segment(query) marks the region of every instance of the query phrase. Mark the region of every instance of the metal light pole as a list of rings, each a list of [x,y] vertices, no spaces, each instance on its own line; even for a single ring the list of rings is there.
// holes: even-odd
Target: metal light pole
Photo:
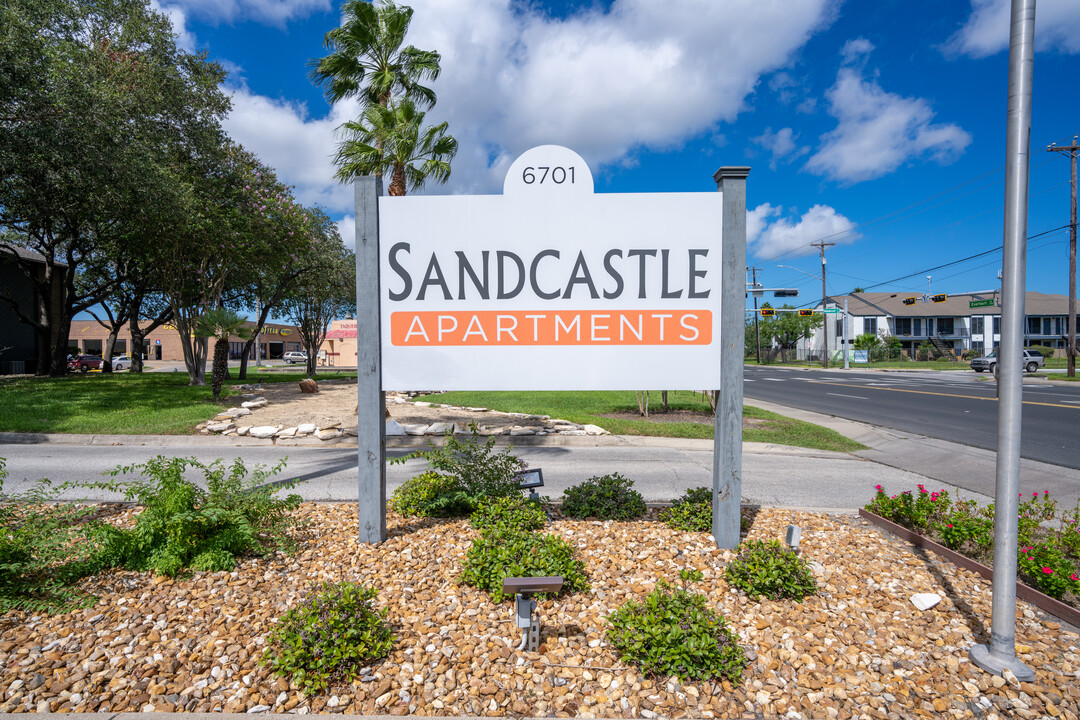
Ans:
[[[844,370],[850,370],[849,361],[848,326],[848,298],[844,297],[843,316],[843,335],[844,347],[843,351],[844,363]]]
[[[1034,671],[1015,656],[1017,546],[1018,542],[1018,500],[1022,399],[1022,378],[1021,374],[1026,268],[1025,264],[1034,40],[1035,0],[1012,0],[1008,99],[1002,319],[1001,342],[998,360],[998,422],[991,634],[989,645],[973,645],[969,654],[973,663],[985,671],[1002,676],[1007,668],[1020,681],[1034,680]]]

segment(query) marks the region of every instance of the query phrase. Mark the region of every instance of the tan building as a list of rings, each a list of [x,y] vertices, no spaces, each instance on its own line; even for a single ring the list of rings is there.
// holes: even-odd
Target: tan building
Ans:
[[[303,349],[298,329],[290,325],[267,323],[262,329],[259,344],[262,348],[262,359],[281,359],[285,352]],[[145,339],[145,350],[144,359],[182,362],[184,358],[178,331],[172,325],[164,325],[150,333]],[[81,353],[101,356],[109,334],[107,329],[95,321],[73,320],[68,345],[73,348],[77,347]],[[130,331],[125,327],[118,335],[113,352],[114,356],[129,354],[131,347]],[[230,359],[239,359],[244,347],[244,340],[234,336],[230,340]],[[253,344],[249,359],[254,361],[256,348]],[[253,327],[254,323],[249,322],[247,327]]]
[[[355,319],[346,319],[342,320],[332,320],[324,341],[319,351],[319,363],[323,365],[353,367],[357,364],[357,323]]]

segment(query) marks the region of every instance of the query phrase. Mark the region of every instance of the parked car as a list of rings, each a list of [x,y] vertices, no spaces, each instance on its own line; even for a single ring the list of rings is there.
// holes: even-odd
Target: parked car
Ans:
[[[121,371],[130,369],[132,362],[131,357],[127,355],[121,355],[112,359],[112,369],[115,371]]]
[[[995,372],[997,364],[997,347],[986,355],[972,359],[969,366],[976,372]],[[1032,373],[1045,366],[1045,360],[1042,354],[1036,351],[1024,349],[1023,354],[1022,368],[1027,372]]]
[[[303,351],[292,351],[284,353],[284,360],[286,364],[300,363],[305,364],[307,363],[307,354]]]
[[[102,358],[98,356],[88,355],[79,355],[71,358],[68,362],[68,371],[88,372],[91,369],[100,369],[102,365]]]

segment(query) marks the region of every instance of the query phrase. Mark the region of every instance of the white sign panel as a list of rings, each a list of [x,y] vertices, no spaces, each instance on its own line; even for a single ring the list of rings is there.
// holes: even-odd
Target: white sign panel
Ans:
[[[383,387],[390,389],[494,390],[714,389],[719,387],[722,193],[594,194],[591,172],[579,155],[561,146],[542,146],[525,152],[508,170],[503,195],[380,197],[380,286]]]

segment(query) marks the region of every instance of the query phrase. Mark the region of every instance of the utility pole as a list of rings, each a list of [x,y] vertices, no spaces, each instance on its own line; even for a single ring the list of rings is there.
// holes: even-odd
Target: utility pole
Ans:
[[[836,244],[833,242],[818,241],[810,244],[812,247],[816,247],[820,248],[821,268],[822,294],[822,311],[824,319],[827,296],[826,291],[826,267],[825,248]],[[828,321],[823,319],[822,325],[824,346],[823,367],[828,369],[829,354],[828,331]]]
[[[756,361],[759,366],[761,364],[760,357],[760,340],[759,317],[757,299],[757,295],[752,292],[754,305],[755,339]],[[752,274],[752,287],[757,288],[757,272],[762,269],[753,267],[749,268]]]
[[[1067,320],[1068,346],[1066,351],[1067,361],[1067,377],[1075,377],[1077,348],[1076,347],[1076,264],[1077,242],[1077,154],[1080,149],[1077,142],[1078,136],[1074,135],[1072,145],[1059,147],[1052,143],[1046,150],[1050,152],[1056,152],[1067,153],[1071,162],[1071,190],[1068,289],[1068,316]]]

